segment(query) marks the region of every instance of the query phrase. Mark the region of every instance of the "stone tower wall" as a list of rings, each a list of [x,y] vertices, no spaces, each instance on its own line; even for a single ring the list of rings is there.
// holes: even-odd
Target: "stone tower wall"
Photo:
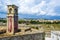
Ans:
[[[18,29],[18,7],[14,5],[8,5],[8,9],[7,18],[7,33],[10,34],[14,34]]]

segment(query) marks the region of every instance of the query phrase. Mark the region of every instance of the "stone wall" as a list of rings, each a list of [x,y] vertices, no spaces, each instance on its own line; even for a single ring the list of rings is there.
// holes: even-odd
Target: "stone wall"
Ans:
[[[8,37],[0,38],[0,40],[45,40],[45,33],[37,33],[33,34],[29,34],[17,36]]]

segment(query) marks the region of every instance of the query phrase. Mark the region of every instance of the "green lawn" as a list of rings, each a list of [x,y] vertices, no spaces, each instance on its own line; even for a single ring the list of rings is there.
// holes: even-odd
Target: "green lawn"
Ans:
[[[43,27],[47,30],[47,29],[56,30],[60,30],[60,24],[39,24]]]

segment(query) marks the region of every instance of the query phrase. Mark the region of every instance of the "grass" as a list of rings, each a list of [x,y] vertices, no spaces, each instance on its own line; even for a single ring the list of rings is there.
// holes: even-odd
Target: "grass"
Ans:
[[[27,25],[19,25],[19,28],[21,26],[32,27],[32,26],[35,27],[43,27],[45,31],[46,30],[60,30],[60,24],[31,24]],[[0,26],[0,30],[4,28],[6,29],[7,26]]]
[[[49,29],[48,28],[52,30],[60,30],[60,24],[39,24],[42,25],[45,29]]]
[[[19,25],[19,27],[24,27],[24,26],[28,27],[32,27],[36,29],[40,29],[39,28],[39,27],[44,29],[41,30],[44,30],[47,35],[48,33],[47,32],[51,33],[49,32],[52,30],[56,30],[60,31],[60,24],[32,24],[26,25],[22,24],[24,25]],[[0,26],[0,30],[5,29],[8,27],[6,26]],[[38,28],[36,28],[37,26]],[[3,34],[2,36],[4,36]]]

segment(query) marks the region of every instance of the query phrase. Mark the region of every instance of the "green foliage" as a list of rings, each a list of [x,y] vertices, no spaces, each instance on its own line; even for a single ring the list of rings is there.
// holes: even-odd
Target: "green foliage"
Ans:
[[[6,20],[0,20],[0,22],[6,23],[8,21]]]
[[[40,28],[36,27],[37,30]]]
[[[45,22],[40,22],[37,20],[29,20],[31,21],[25,20],[19,20],[18,22],[19,24],[24,23],[27,25],[32,24],[60,24],[60,21],[58,21],[56,22],[57,21],[51,22],[47,22],[49,21]],[[0,19],[0,22],[6,23],[8,21],[6,20]]]
[[[5,23],[8,21],[4,20],[1,22]]]
[[[24,20],[19,20],[18,22],[19,24],[24,23],[26,23],[26,21]]]
[[[30,27],[38,30],[39,28],[34,26]]]
[[[39,24],[39,21],[31,20],[30,23],[33,24]]]
[[[60,21],[56,22],[57,21],[52,22],[46,21],[48,22],[41,22],[37,20],[29,20],[31,21],[25,20],[27,21],[23,20],[19,20],[19,22],[18,20],[19,24],[24,23],[28,25],[31,24],[60,24]]]

